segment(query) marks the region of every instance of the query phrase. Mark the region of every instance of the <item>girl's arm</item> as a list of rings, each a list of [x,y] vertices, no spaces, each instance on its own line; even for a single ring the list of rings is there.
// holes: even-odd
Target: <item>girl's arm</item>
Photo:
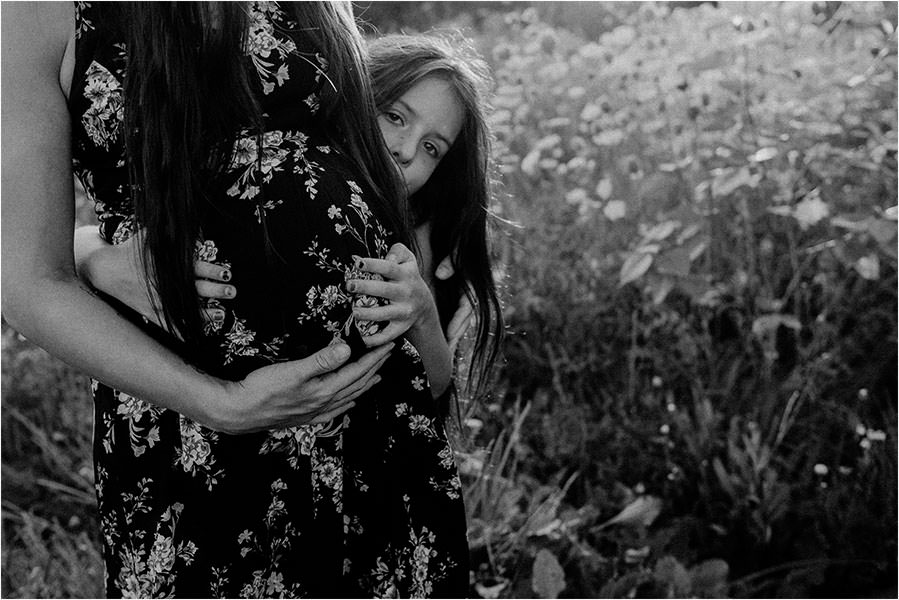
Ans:
[[[369,347],[385,343],[405,334],[419,352],[427,372],[433,397],[440,397],[449,386],[452,376],[452,355],[441,327],[438,313],[432,291],[422,278],[415,255],[402,244],[395,244],[389,251],[386,259],[357,258],[357,269],[381,275],[385,281],[355,279],[347,282],[348,291],[388,299],[389,305],[367,308],[354,308],[354,315],[357,319],[369,321],[389,321],[387,327],[379,333],[363,338]]]
[[[5,318],[20,332],[66,362],[127,393],[174,410],[214,429],[236,433],[328,419],[352,406],[352,400],[375,382],[375,372],[390,350],[383,347],[335,373],[328,373],[349,358],[348,346],[329,347],[304,360],[278,364],[258,369],[241,382],[221,381],[200,372],[147,336],[100,300],[76,277],[73,259],[74,198],[71,168],[69,113],[60,82],[60,66],[68,41],[73,38],[73,8],[69,3],[35,3],[12,3],[3,7],[2,32],[2,188],[2,307]]]
[[[420,270],[435,299],[437,298],[435,280],[448,280],[456,273],[450,256],[446,256],[437,266],[433,267],[434,259],[430,241],[431,237],[431,222],[427,221],[415,229],[415,234],[420,254]],[[445,336],[448,342],[450,354],[454,355],[459,343],[472,324],[473,308],[466,294],[462,294],[459,300],[458,307],[447,325]]]

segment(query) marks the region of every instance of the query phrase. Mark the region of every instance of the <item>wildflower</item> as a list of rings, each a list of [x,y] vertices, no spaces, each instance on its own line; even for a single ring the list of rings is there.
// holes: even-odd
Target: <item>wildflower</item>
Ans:
[[[624,202],[620,200],[612,200],[607,202],[603,210],[604,215],[611,221],[615,221],[623,218],[626,214],[626,206]]]
[[[859,443],[860,447],[865,450],[866,450],[870,449],[871,445],[871,440],[866,437],[862,439]]]
[[[582,188],[575,188],[566,193],[565,199],[569,203],[576,204],[580,204],[589,199],[586,191]]]
[[[474,432],[476,432],[483,428],[484,424],[482,420],[475,418],[469,418],[465,420],[465,425]]]
[[[815,474],[822,477],[827,475],[829,471],[828,467],[823,464],[819,463],[814,465],[813,469]]]
[[[866,437],[868,440],[882,442],[886,440],[886,435],[884,431],[878,430],[869,429],[867,432]]]
[[[670,432],[670,428],[668,424],[664,424],[660,427],[659,432],[663,435],[668,435]]]
[[[667,408],[668,412],[672,412],[672,413],[676,411],[676,406],[674,402],[670,402],[667,404]]]
[[[863,401],[868,399],[869,397],[869,392],[867,388],[862,388],[858,390],[858,398]]]
[[[540,158],[540,154],[539,150],[534,150],[524,157],[521,163],[521,171],[530,176],[535,176],[537,173],[537,166]]]
[[[658,388],[662,387],[663,383],[663,382],[662,378],[658,376],[654,376],[652,379],[652,385],[654,388]]]
[[[867,432],[867,428],[862,424],[860,423],[856,426],[855,433],[859,436],[865,436]]]
[[[638,563],[647,558],[650,553],[650,546],[645,546],[638,549],[628,549],[625,553],[625,563],[632,564]]]
[[[592,121],[596,119],[601,115],[601,111],[600,107],[592,103],[586,104],[581,113],[580,117],[582,121],[588,122]]]
[[[641,495],[645,493],[645,487],[643,483],[639,481],[634,488],[634,493],[638,494],[636,495]]]

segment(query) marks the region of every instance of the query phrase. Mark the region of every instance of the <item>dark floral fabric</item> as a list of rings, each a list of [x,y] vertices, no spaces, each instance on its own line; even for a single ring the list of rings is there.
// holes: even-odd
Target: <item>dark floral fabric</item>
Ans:
[[[375,387],[357,400],[357,407],[332,422],[236,436],[215,432],[179,414],[95,382],[94,472],[110,597],[390,597],[465,596],[468,584],[466,526],[456,465],[418,353],[408,341],[400,338]],[[353,164],[330,141],[319,118],[328,64],[281,4],[261,2],[248,4],[250,19],[245,55],[265,117],[264,135],[235,130],[232,160],[223,176],[209,184],[213,204],[204,217],[196,257],[231,268],[238,297],[216,303],[228,314],[224,323],[208,326],[202,344],[190,354],[202,369],[233,381],[268,363],[304,357],[323,346],[374,326],[352,320],[351,304],[375,301],[347,294],[343,283],[355,274],[352,255],[383,257],[394,239],[367,202],[372,195]],[[125,242],[135,231],[122,135],[124,71],[127,53],[116,4],[76,2],[76,67],[70,98],[74,170],[96,207],[102,236],[111,243]]]

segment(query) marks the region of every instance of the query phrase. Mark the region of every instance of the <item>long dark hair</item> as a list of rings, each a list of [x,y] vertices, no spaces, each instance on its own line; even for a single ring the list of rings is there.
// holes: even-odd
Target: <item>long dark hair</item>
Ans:
[[[417,83],[427,77],[437,77],[449,83],[462,105],[465,115],[460,133],[427,182],[408,200],[417,224],[431,222],[431,247],[436,261],[450,255],[456,274],[449,280],[437,283],[438,306],[444,328],[455,310],[462,293],[466,294],[475,309],[477,324],[468,382],[468,392],[476,397],[482,393],[501,346],[504,329],[501,308],[493,276],[488,241],[488,219],[495,180],[490,157],[491,136],[485,113],[488,109],[487,96],[492,80],[488,67],[465,38],[459,35],[388,35],[368,42],[369,63],[376,104],[381,111],[386,109]]]
[[[132,197],[139,226],[146,230],[143,259],[148,281],[155,282],[162,314],[169,329],[178,332],[186,342],[198,340],[201,331],[200,300],[195,291],[193,261],[203,207],[214,200],[205,194],[209,181],[229,163],[233,138],[241,128],[263,133],[262,115],[251,89],[244,50],[249,18],[243,2],[132,2],[124,8],[128,49],[125,100],[126,147],[131,173]],[[409,222],[403,192],[377,126],[377,112],[373,99],[362,40],[347,4],[331,2],[280,3],[329,60],[328,78],[336,90],[324,97],[322,117],[330,123],[333,140],[353,161],[376,194],[373,204],[387,227],[396,233],[400,241],[409,242]]]

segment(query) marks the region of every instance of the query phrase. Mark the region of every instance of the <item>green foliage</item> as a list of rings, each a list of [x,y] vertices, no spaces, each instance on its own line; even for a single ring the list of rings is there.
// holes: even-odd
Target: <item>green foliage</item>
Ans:
[[[595,42],[543,21],[535,9],[485,20],[483,38],[498,80],[494,119],[506,196],[495,211],[522,226],[499,243],[507,276],[510,339],[501,380],[505,398],[480,416],[482,441],[505,427],[516,441],[504,473],[485,463],[493,481],[502,481],[504,511],[484,513],[491,535],[473,537],[484,544],[476,592],[512,597],[533,595],[534,561],[545,549],[554,553],[567,574],[563,596],[805,595],[891,586],[895,576],[896,534],[896,35],[884,4],[842,4],[836,13],[816,5],[752,3],[678,9],[652,4],[601,7],[609,25]],[[641,518],[613,520],[630,509]],[[530,408],[522,422],[514,406]],[[481,504],[469,505],[476,523]]]
[[[3,486],[2,513],[3,524],[2,597],[101,597],[103,593],[103,567],[99,549],[91,456],[91,428],[92,402],[87,378],[30,344],[3,323],[2,340],[2,482]]]

